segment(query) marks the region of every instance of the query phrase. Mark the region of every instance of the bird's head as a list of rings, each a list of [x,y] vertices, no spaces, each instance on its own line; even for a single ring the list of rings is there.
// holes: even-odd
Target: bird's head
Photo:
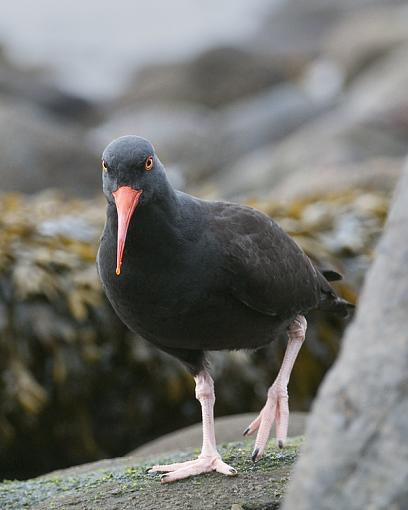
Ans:
[[[117,258],[116,275],[120,274],[122,265],[125,242],[130,221],[137,207],[144,207],[162,192],[168,185],[163,166],[159,160],[151,143],[145,139],[137,136],[130,135],[119,138],[111,142],[105,149],[102,156],[103,190],[109,204],[115,204],[118,218],[117,247]]]

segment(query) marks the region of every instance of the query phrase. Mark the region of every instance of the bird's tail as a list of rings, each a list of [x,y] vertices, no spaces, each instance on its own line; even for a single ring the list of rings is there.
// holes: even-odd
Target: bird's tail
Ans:
[[[330,269],[321,269],[319,270],[321,277],[321,298],[319,308],[324,311],[328,311],[344,317],[348,317],[352,313],[355,308],[355,305],[337,296],[334,290],[327,282],[337,281],[342,279],[342,275]]]
[[[319,309],[326,311],[332,312],[343,317],[348,317],[352,313],[355,308],[355,305],[337,296],[333,298],[321,301]]]

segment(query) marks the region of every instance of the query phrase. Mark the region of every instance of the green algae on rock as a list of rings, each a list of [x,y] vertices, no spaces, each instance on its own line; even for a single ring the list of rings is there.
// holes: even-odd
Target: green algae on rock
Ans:
[[[238,504],[245,508],[258,509],[278,505],[283,496],[292,466],[296,459],[302,439],[298,437],[290,440],[283,451],[272,446],[260,462],[253,464],[250,457],[253,441],[247,440],[236,443],[228,443],[220,445],[220,452],[227,462],[233,464],[239,472],[238,477],[228,478],[213,472],[169,485],[161,485],[159,476],[146,473],[148,467],[157,462],[176,462],[185,460],[194,456],[194,452],[182,453],[178,452],[164,459],[150,459],[136,463],[129,457],[69,469],[24,482],[8,481],[0,484],[0,507],[5,510],[20,510],[26,508],[37,510],[53,509],[60,510],[64,508],[98,510],[118,508],[142,508],[148,510],[164,508],[193,508],[199,510],[229,508],[234,504]]]

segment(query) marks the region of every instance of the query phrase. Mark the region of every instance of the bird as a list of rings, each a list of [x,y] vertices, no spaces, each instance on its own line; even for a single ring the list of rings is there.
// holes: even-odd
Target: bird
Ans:
[[[354,306],[338,296],[329,282],[342,278],[335,270],[320,271],[296,243],[272,218],[253,208],[229,202],[203,200],[174,189],[152,144],[144,138],[134,135],[126,135],[113,140],[104,150],[102,156],[102,172],[103,192],[107,201],[106,220],[97,255],[97,267],[104,291],[117,315],[127,327],[158,348],[181,361],[195,379],[195,395],[201,406],[203,438],[201,452],[198,458],[185,462],[152,466],[150,473],[161,473],[161,482],[166,483],[213,471],[232,476],[238,472],[223,461],[217,449],[214,427],[214,412],[215,392],[208,361],[208,352],[213,351],[258,349],[267,345],[282,334],[287,334],[288,341],[281,367],[273,383],[268,390],[266,402],[256,419],[245,429],[244,436],[257,433],[251,460],[258,461],[265,452],[273,423],[276,423],[276,440],[279,447],[283,447],[287,438],[289,412],[287,386],[294,363],[305,337],[307,325],[305,314],[316,308],[346,316]]]

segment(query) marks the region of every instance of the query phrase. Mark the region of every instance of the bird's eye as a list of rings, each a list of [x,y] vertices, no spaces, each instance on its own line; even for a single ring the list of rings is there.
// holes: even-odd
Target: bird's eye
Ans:
[[[145,162],[145,170],[149,171],[152,170],[153,166],[153,158],[152,156],[148,156]]]
[[[105,160],[102,160],[102,167],[103,171],[107,172],[108,170],[108,166]]]

